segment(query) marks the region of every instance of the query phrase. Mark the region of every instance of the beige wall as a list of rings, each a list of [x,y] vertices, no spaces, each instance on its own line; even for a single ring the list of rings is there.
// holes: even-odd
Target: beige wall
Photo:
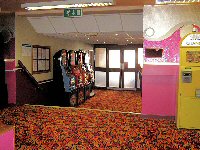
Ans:
[[[78,50],[78,49],[89,50],[93,49],[93,45],[88,44],[77,41],[73,41],[45,36],[41,34],[36,33],[33,28],[29,22],[26,18],[27,17],[17,16],[16,17],[16,21],[15,25],[16,27],[16,31],[15,35],[16,39],[15,47],[16,49],[15,53],[16,65],[18,60],[21,60],[30,72],[31,74],[32,72],[32,57],[30,56],[22,56],[22,44],[40,45],[43,46],[50,46],[51,48],[51,72],[48,73],[36,74],[33,75],[37,81],[41,81],[54,78],[53,77],[53,56],[59,49],[63,49],[63,48],[67,49]]]
[[[143,24],[144,38],[147,40],[155,41],[159,41],[165,39],[173,34],[175,31],[184,26],[195,24],[200,27],[200,5],[159,5],[161,6],[156,5],[152,6],[148,5],[149,6],[144,6],[143,13]],[[187,32],[192,32],[191,27],[187,27],[180,31],[184,32],[183,35],[187,34]],[[147,31],[151,31],[152,34],[153,35],[148,36]],[[186,30],[186,31],[182,31],[184,30]]]

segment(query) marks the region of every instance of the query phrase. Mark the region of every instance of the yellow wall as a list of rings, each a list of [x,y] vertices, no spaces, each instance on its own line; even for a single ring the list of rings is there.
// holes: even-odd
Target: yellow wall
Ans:
[[[31,74],[32,72],[32,57],[30,56],[22,56],[22,44],[40,45],[43,46],[50,46],[51,48],[51,70],[49,73],[35,74],[33,75],[37,81],[41,81],[51,79],[53,78],[53,56],[59,49],[63,49],[63,48],[67,49],[78,50],[78,49],[89,50],[93,49],[93,45],[88,44],[77,41],[73,41],[51,37],[45,36],[41,34],[36,33],[33,28],[29,22],[26,18],[27,17],[17,16],[16,17],[15,28],[16,30],[15,35],[16,39],[15,48],[15,53],[16,65],[18,60],[21,60],[26,67],[28,69]]]

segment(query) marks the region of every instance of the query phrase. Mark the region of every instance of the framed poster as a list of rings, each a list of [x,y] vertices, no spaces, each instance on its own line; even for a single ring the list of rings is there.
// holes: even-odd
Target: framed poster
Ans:
[[[35,59],[33,62],[33,71],[37,71],[38,69],[38,63]]]
[[[38,58],[37,55],[37,48],[33,48],[33,59],[37,59]]]

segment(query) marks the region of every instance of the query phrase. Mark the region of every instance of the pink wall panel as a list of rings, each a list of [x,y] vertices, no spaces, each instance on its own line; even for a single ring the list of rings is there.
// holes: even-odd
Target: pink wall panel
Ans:
[[[15,61],[7,61],[6,64],[6,79],[8,94],[8,103],[11,104],[16,104],[16,73],[14,69],[15,69]]]
[[[142,114],[145,115],[152,115],[171,116],[175,116],[176,114],[176,108],[177,92],[178,78],[178,74],[179,66],[177,65],[144,65],[143,72],[143,82],[142,89],[143,87],[142,102]]]

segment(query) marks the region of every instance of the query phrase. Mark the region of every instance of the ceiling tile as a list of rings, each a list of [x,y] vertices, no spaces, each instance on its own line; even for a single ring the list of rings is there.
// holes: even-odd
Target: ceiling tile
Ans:
[[[49,17],[27,17],[27,18],[37,33],[56,33],[48,18]]]
[[[105,15],[95,15],[95,17],[97,21],[98,27],[99,25],[100,32],[111,32],[118,31],[122,31],[122,26],[120,16],[119,14],[107,14]]]
[[[99,30],[95,19],[93,15],[86,15],[84,16],[83,16],[79,18],[72,18],[72,22],[73,21],[78,32],[99,32]]]
[[[50,16],[48,17],[50,21],[57,33],[63,33],[76,32],[76,30],[72,21],[71,18],[67,18],[62,16]]]
[[[143,31],[143,15],[141,14],[121,14],[121,18],[123,27],[123,31]]]

